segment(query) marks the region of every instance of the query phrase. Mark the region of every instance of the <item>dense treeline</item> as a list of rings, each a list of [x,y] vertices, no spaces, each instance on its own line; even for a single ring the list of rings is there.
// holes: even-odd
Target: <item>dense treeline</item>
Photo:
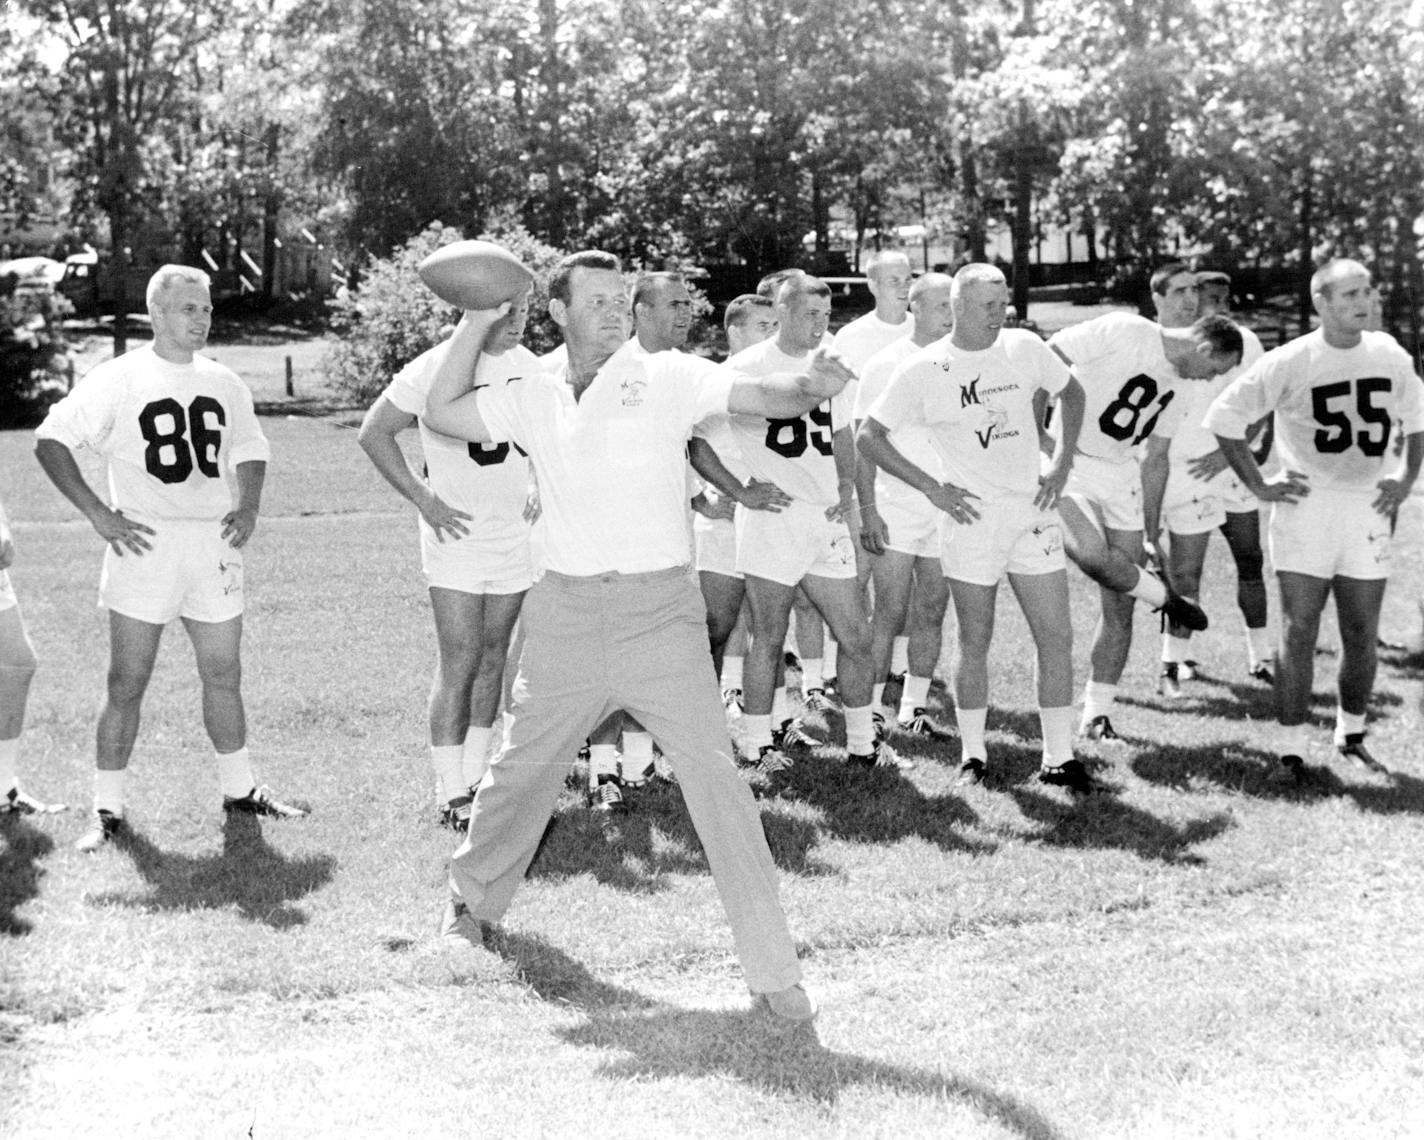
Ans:
[[[124,246],[153,230],[177,235],[180,253],[204,248],[269,264],[277,238],[305,226],[359,263],[364,254],[385,255],[436,219],[475,233],[499,218],[556,247],[597,244],[644,261],[744,261],[752,272],[828,253],[837,226],[865,236],[923,219],[978,257],[994,227],[1010,227],[1020,268],[1044,225],[1075,232],[1079,257],[1112,275],[1185,247],[1242,266],[1302,267],[1333,251],[1365,257],[1385,283],[1396,325],[1420,301],[1419,222],[1424,209],[1424,33],[1410,0],[864,0],[342,0],[15,0],[4,12],[5,138],[0,185],[6,208],[36,208],[47,191]],[[32,175],[50,157],[63,177],[48,191]]]

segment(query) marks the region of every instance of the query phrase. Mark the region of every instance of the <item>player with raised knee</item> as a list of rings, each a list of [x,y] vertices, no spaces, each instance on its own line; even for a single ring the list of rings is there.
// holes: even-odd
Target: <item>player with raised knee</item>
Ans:
[[[1100,739],[1117,739],[1110,715],[1130,648],[1135,600],[1141,599],[1179,625],[1205,630],[1208,619],[1197,604],[1175,594],[1167,583],[1145,569],[1144,533],[1155,544],[1160,524],[1160,508],[1169,468],[1168,444],[1181,423],[1181,382],[1206,379],[1229,370],[1240,360],[1242,343],[1238,326],[1220,315],[1202,318],[1186,329],[1167,329],[1141,317],[1119,311],[1061,330],[1048,343],[1069,366],[1085,392],[1085,412],[1072,471],[1058,504],[1068,557],[1100,586],[1101,610],[1091,654],[1091,669],[1080,726],[1083,734]]]
[[[872,637],[875,682],[871,700],[881,720],[893,716],[902,731],[934,737],[945,735],[927,714],[928,692],[941,651],[942,624],[950,595],[941,566],[943,511],[904,480],[879,473],[872,455],[857,451],[857,478],[861,545],[869,556],[873,584]],[[855,415],[857,430],[902,363],[948,335],[953,325],[953,278],[934,272],[918,278],[909,289],[912,330],[870,358],[856,386]],[[896,449],[925,472],[940,476],[940,463],[928,425],[906,423],[895,438]],[[908,632],[906,669],[898,713],[882,712],[887,673],[893,672],[892,651],[903,630]]]
[[[1278,752],[1282,774],[1300,780],[1308,753],[1309,718],[1319,620],[1327,599],[1334,596],[1342,648],[1334,740],[1337,754],[1375,771],[1384,768],[1365,747],[1366,718],[1376,672],[1379,615],[1390,569],[1393,517],[1412,489],[1424,458],[1424,390],[1407,353],[1386,333],[1369,330],[1372,285],[1369,270],[1356,260],[1336,259],[1316,270],[1310,288],[1320,327],[1268,353],[1226,389],[1207,411],[1206,421],[1235,472],[1255,497],[1273,504],[1268,539],[1280,589],[1282,628],[1275,683],[1280,733]],[[1247,428],[1272,411],[1282,473],[1265,480],[1246,441]],[[1406,439],[1402,457],[1393,454],[1390,445],[1396,423]]]
[[[1002,272],[991,265],[970,264],[954,275],[952,333],[903,361],[871,408],[858,434],[859,448],[889,475],[904,481],[947,517],[942,563],[956,607],[959,647],[955,678],[956,711],[962,742],[961,783],[979,783],[987,772],[988,653],[993,631],[998,584],[1007,575],[1036,644],[1039,714],[1044,741],[1040,780],[1082,792],[1092,789],[1092,781],[1072,751],[1072,624],[1060,522],[1053,509],[1071,470],[1084,402],[1082,390],[1061,360],[1031,331],[1004,328],[1008,291]],[[1053,454],[1040,477],[1038,426],[1049,397],[1058,397],[1061,425]],[[915,430],[928,432],[940,466],[937,471],[913,460],[907,437]]]

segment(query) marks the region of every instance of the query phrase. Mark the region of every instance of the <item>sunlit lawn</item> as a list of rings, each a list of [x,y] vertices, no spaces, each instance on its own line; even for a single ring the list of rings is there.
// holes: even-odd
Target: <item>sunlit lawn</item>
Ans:
[[[434,940],[450,838],[434,828],[423,724],[433,644],[410,517],[366,463],[349,428],[328,420],[268,418],[274,454],[264,521],[250,555],[245,681],[254,756],[263,779],[315,806],[309,821],[225,827],[184,635],[171,629],[146,707],[129,790],[133,841],[90,858],[71,850],[90,797],[93,723],[103,679],[107,632],[93,601],[99,555],[94,535],[42,480],[23,433],[0,435],[0,468],[20,550],[13,575],[41,660],[21,759],[25,782],[78,808],[44,821],[0,821],[0,1133],[19,1136],[546,1136],[1380,1137],[1424,1135],[1424,897],[1418,878],[1424,842],[1423,655],[1385,654],[1370,743],[1398,775],[1387,781],[1330,760],[1334,628],[1318,658],[1316,772],[1303,790],[1272,782],[1270,694],[1247,681],[1229,562],[1214,543],[1205,597],[1214,627],[1198,641],[1206,675],[1178,708],[1155,697],[1156,623],[1143,614],[1117,720],[1125,744],[1083,747],[1111,789],[1081,804],[1033,782],[1037,746],[1026,630],[1006,594],[997,637],[990,744],[1001,782],[978,790],[954,786],[955,745],[903,746],[921,761],[908,775],[847,773],[835,748],[801,766],[761,808],[812,987],[824,1010],[813,1031],[784,1029],[751,1012],[702,855],[673,788],[643,791],[618,843],[607,843],[571,792],[493,954],[449,955]],[[1416,497],[1400,525],[1401,555],[1383,623],[1391,637],[1417,638],[1424,520]],[[1093,593],[1073,577],[1077,661],[1085,665]]]

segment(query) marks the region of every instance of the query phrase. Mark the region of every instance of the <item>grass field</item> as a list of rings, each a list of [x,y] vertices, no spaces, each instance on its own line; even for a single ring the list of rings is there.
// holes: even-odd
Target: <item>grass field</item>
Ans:
[[[1143,615],[1117,721],[1127,741],[1082,749],[1105,762],[1109,792],[1080,803],[1032,781],[1037,751],[1026,628],[1005,593],[997,640],[989,743],[1004,778],[995,788],[955,788],[956,745],[904,746],[922,762],[909,774],[849,774],[831,748],[761,806],[811,986],[824,1009],[813,1030],[781,1028],[750,1009],[700,849],[672,788],[641,793],[619,843],[608,843],[571,792],[492,953],[453,956],[434,939],[450,837],[434,828],[423,721],[433,642],[410,518],[336,420],[269,417],[274,450],[263,522],[250,551],[245,683],[254,757],[264,780],[315,807],[302,823],[224,823],[184,635],[171,629],[150,693],[129,787],[133,841],[89,858],[71,850],[90,798],[93,724],[104,676],[106,626],[94,603],[99,544],[38,471],[27,433],[0,434],[0,465],[20,555],[12,573],[41,661],[22,750],[21,775],[34,790],[76,806],[58,818],[0,821],[0,1134],[27,1137],[567,1136],[1126,1137],[1424,1137],[1423,653],[1384,655],[1370,744],[1398,774],[1390,781],[1330,760],[1335,632],[1326,630],[1318,663],[1314,773],[1300,790],[1272,783],[1270,694],[1246,682],[1229,562],[1214,543],[1204,602],[1215,624],[1198,642],[1207,673],[1179,708],[1154,696],[1156,625]],[[1408,503],[1383,627],[1391,637],[1417,638],[1424,585],[1424,508]],[[1076,660],[1086,661],[1094,598],[1074,572]]]

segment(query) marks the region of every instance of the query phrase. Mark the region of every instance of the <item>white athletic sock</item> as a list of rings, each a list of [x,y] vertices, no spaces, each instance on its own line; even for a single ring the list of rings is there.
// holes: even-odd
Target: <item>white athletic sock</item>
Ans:
[[[899,719],[903,721],[908,720],[915,714],[915,710],[926,707],[931,678],[907,674],[904,684],[899,709]]]
[[[1190,648],[1190,638],[1177,637],[1165,632],[1163,638],[1161,659],[1163,663],[1181,663],[1189,660]]]
[[[838,645],[830,636],[828,630],[822,648],[824,661],[821,677],[823,686],[825,678],[836,676],[838,657]]]
[[[256,788],[256,779],[250,761],[248,749],[244,747],[233,752],[225,754],[216,753],[218,772],[222,794],[226,797],[241,798],[250,794]]]
[[[1057,767],[1073,759],[1072,734],[1072,722],[1073,710],[1071,706],[1038,709],[1043,745],[1043,766],[1048,767]]]
[[[1082,719],[1084,726],[1099,715],[1110,715],[1115,702],[1118,686],[1113,684],[1090,681],[1086,684]]]
[[[907,675],[909,670],[908,657],[908,651],[909,637],[901,635],[894,638],[892,645],[892,656],[890,666],[890,673],[897,675]]]
[[[865,756],[874,751],[875,735],[871,705],[844,709],[847,751],[853,755]]]
[[[987,759],[987,751],[985,739],[986,730],[987,708],[967,709],[956,707],[955,714],[962,745],[962,761],[977,759],[983,761]]]
[[[625,729],[622,735],[622,770],[625,778],[635,782],[647,779],[654,767],[653,739],[650,733],[643,731],[629,731]]]
[[[431,763],[437,783],[437,796],[441,802],[446,803],[466,793],[468,786],[464,779],[463,744],[437,746],[432,744],[429,749]]]
[[[723,661],[721,684],[723,689],[743,689],[744,656],[724,656]]]
[[[1166,588],[1163,582],[1155,576],[1138,567],[1138,579],[1135,585],[1127,592],[1132,596],[1147,603],[1155,609],[1165,604],[1167,596]]]
[[[1344,744],[1346,736],[1365,732],[1366,714],[1349,714],[1341,708],[1337,707],[1336,720],[1334,734],[1334,741],[1337,746]]]
[[[19,743],[19,737],[7,740],[0,740],[0,795],[4,795],[18,786],[17,770]]]
[[[817,658],[801,658],[801,665],[802,678],[801,683],[802,697],[812,689],[824,689],[823,668],[823,659]]]
[[[488,767],[488,757],[493,730],[492,726],[480,726],[470,725],[467,730],[462,748],[462,780],[467,788],[473,788],[480,783]]]
[[[872,690],[872,706],[878,708],[885,707],[884,693],[887,686],[884,681],[873,683]]]
[[[1308,748],[1309,732],[1309,726],[1306,722],[1291,726],[1280,726],[1279,733],[1280,744],[1279,751],[1280,756],[1293,755],[1304,759]]]
[[[748,715],[743,716],[742,722],[743,730],[748,749],[754,755],[763,747],[771,745],[772,741],[771,720],[771,715]]]
[[[94,806],[96,811],[103,810],[119,816],[124,815],[124,788],[126,776],[126,769],[112,770],[96,769]]]
[[[1258,667],[1273,660],[1274,656],[1274,648],[1269,635],[1269,629],[1265,627],[1255,628],[1247,627],[1246,631],[1250,668],[1253,672]]]
[[[770,721],[779,727],[791,719],[790,703],[786,688],[784,685],[774,689]]]
[[[618,750],[615,744],[590,744],[589,777],[590,786],[595,785],[601,776],[617,776],[619,760]]]

